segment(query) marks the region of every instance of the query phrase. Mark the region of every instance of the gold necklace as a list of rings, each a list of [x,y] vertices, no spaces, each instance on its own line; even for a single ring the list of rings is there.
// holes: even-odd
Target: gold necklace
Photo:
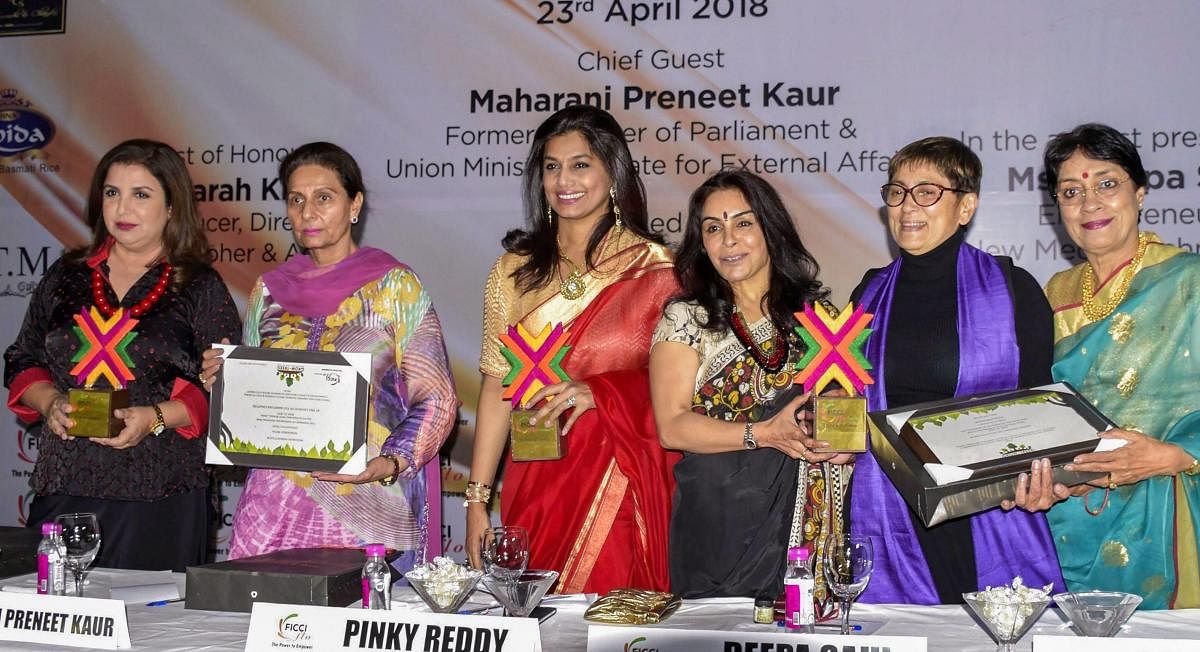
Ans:
[[[558,273],[560,280],[560,294],[569,301],[581,298],[588,290],[579,268],[572,260],[563,253],[562,243],[556,241],[559,251],[559,256],[571,266],[572,271],[565,279],[559,266]],[[615,230],[621,227],[616,227],[606,235],[606,240],[600,254],[600,260],[604,261],[612,241],[620,234]]]
[[[558,271],[560,282],[560,293],[565,299],[572,300],[578,299],[586,293],[587,288],[578,267],[571,259],[561,252],[561,246],[559,256],[571,266],[572,271],[565,279],[562,274],[560,265]]]
[[[1086,264],[1081,285],[1081,304],[1085,317],[1091,322],[1098,321],[1108,316],[1125,299],[1134,276],[1141,263],[1148,246],[1149,240],[1145,233],[1138,233],[1138,245],[1135,255],[1121,272],[1122,277],[1117,287],[1110,298],[1102,304],[1097,304],[1094,295],[1095,291],[1093,278],[1097,276],[1089,260]]]

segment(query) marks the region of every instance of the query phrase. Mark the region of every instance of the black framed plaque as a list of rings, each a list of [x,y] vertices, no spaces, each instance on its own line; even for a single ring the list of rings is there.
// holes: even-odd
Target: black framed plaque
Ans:
[[[1096,433],[1116,426],[1066,382],[1046,386],[1005,391],[918,404],[869,413],[872,449],[882,469],[926,526],[987,510],[1013,497],[1014,479],[1020,473],[1029,470],[1033,459],[1050,458],[1055,481],[1069,486],[1086,482],[1104,474],[1066,471],[1063,467],[1079,454],[1094,451],[1101,442]]]
[[[366,438],[371,366],[371,354],[266,348],[247,346],[213,345],[224,350],[224,362],[211,390],[206,463],[302,471],[325,471],[355,474],[366,468]]]

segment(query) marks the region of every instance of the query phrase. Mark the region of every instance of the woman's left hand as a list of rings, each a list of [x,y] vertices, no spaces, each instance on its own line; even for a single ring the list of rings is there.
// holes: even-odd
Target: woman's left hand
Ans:
[[[1173,475],[1190,466],[1192,458],[1186,451],[1177,445],[1166,443],[1138,432],[1121,429],[1113,429],[1098,434],[1101,439],[1121,439],[1127,442],[1124,446],[1110,451],[1081,454],[1064,467],[1069,471],[1098,472],[1109,474],[1108,483],[1117,485],[1132,484],[1151,477]]]
[[[390,458],[378,456],[369,460],[364,470],[357,475],[343,474],[324,471],[315,471],[310,474],[316,480],[341,483],[362,484],[370,483],[391,477],[396,472],[401,473],[408,468],[408,463],[403,457],[395,456],[399,466],[398,472]]]
[[[806,407],[795,411],[793,418],[805,436],[799,441],[807,451],[803,456],[805,460],[811,463],[847,464],[855,459],[855,454],[846,452],[822,452],[822,449],[831,446],[830,442],[816,439],[812,434],[814,428],[813,423],[813,412]]]
[[[575,381],[571,381],[543,387],[528,400],[524,405],[536,405],[542,400],[553,395],[535,414],[530,420],[531,426],[549,420],[557,421],[561,414],[569,409],[573,410],[561,430],[561,435],[566,436],[575,422],[584,411],[595,408],[595,402],[590,388],[585,382]]]
[[[125,426],[116,436],[108,438],[96,437],[90,439],[95,443],[120,450],[135,447],[150,434],[151,427],[156,420],[156,414],[150,406],[138,406],[113,410],[113,416],[124,421]]]

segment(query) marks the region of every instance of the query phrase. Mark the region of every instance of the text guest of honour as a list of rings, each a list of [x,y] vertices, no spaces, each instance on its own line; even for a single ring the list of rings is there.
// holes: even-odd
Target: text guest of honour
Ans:
[[[648,60],[652,68],[660,70],[669,69],[708,69],[725,67],[723,50],[677,53],[664,49],[656,49],[650,53]],[[639,70],[646,52],[642,49],[638,49],[632,54],[620,54],[616,49],[607,54],[598,50],[582,52],[578,57],[577,63],[580,70],[584,71]]]

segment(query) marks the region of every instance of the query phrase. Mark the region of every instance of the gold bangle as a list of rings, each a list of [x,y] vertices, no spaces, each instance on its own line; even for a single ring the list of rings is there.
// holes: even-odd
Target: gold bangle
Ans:
[[[401,471],[399,460],[395,455],[389,454],[381,454],[380,456],[391,461],[393,465],[393,473],[389,476],[379,480],[380,485],[385,486],[389,486],[395,484]]]
[[[492,489],[491,485],[479,482],[469,481],[466,486],[464,493],[466,499],[464,502],[464,507],[473,502],[487,505],[491,499]]]
[[[1182,471],[1183,474],[1189,476],[1195,476],[1200,475],[1200,459],[1193,457],[1191,465],[1186,469]]]

